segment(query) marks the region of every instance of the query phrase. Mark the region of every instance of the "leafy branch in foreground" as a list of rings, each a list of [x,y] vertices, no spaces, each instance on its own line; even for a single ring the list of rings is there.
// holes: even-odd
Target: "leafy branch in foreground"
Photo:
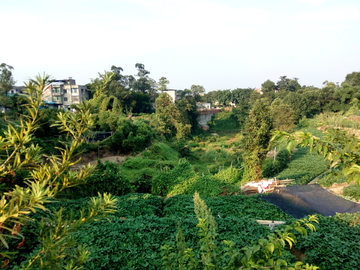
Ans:
[[[79,245],[72,239],[71,234],[79,229],[84,224],[96,220],[97,218],[104,217],[109,214],[116,212],[116,203],[117,199],[108,194],[100,195],[100,193],[98,198],[92,198],[87,210],[84,207],[80,212],[80,217],[76,220],[74,220],[74,213],[71,212],[70,216],[64,216],[63,211],[63,207],[59,210],[49,214],[42,218],[40,225],[40,234],[39,232],[40,247],[31,258],[26,265],[22,265],[22,269],[30,269],[35,267],[37,269],[73,269],[84,264],[88,258],[89,253],[85,245]]]
[[[27,114],[22,116],[18,127],[8,122],[8,130],[4,132],[4,137],[0,137],[0,152],[5,153],[5,157],[0,159],[0,178],[21,169],[29,170],[30,174],[26,187],[15,186],[12,190],[2,193],[0,201],[0,238],[1,242],[0,251],[0,263],[4,268],[9,262],[9,258],[13,253],[5,249],[9,249],[8,238],[22,238],[20,227],[28,220],[27,215],[38,210],[47,211],[45,204],[52,201],[57,193],[69,187],[83,184],[92,171],[92,167],[88,166],[76,172],[69,169],[81,159],[74,162],[72,160],[77,150],[83,142],[82,135],[87,132],[93,123],[93,117],[91,113],[92,101],[82,103],[76,107],[76,112],[72,114],[68,112],[58,114],[58,120],[55,125],[68,134],[69,142],[63,142],[63,147],[59,148],[61,155],[47,157],[47,162],[43,162],[43,157],[40,146],[31,144],[34,132],[39,126],[40,112],[43,91],[51,82],[50,76],[44,74],[43,76],[38,76],[26,84],[26,98],[28,103],[25,105]],[[53,249],[45,245],[45,250],[54,250],[51,256],[40,257],[42,261],[40,269],[46,268],[45,265],[54,263],[58,260],[64,260],[62,253],[72,245],[72,239],[64,236],[61,241],[63,245],[56,250],[57,241],[47,242],[53,245]],[[92,209],[84,221],[89,221],[93,218],[113,211],[113,199],[105,195],[92,202]],[[61,213],[57,213],[57,222],[69,225],[72,231],[84,222],[80,221],[70,223],[61,217]],[[80,258],[85,258],[85,251],[83,247],[77,254],[78,258],[77,265],[81,262]],[[72,270],[76,268],[71,266],[73,259],[66,263]],[[65,230],[65,234],[70,232]],[[20,244],[24,242],[24,237]],[[32,267],[33,263],[27,267]]]
[[[217,247],[215,243],[216,235],[216,223],[211,213],[211,211],[206,205],[197,192],[194,195],[194,202],[195,212],[199,222],[197,226],[200,229],[198,233],[200,237],[199,243],[201,255],[201,261],[197,261],[194,251],[186,246],[180,224],[178,224],[178,232],[176,237],[177,245],[177,253],[174,247],[167,245],[161,246],[163,257],[163,264],[166,270],[175,269],[197,269],[198,264],[202,264],[204,269],[208,270],[213,269],[267,269],[286,269],[290,270],[301,269],[315,270],[320,268],[312,265],[304,264],[299,261],[294,264],[290,264],[282,258],[282,253],[287,245],[290,249],[296,242],[295,230],[301,235],[307,237],[306,227],[315,232],[315,227],[313,223],[318,223],[318,218],[314,215],[307,218],[294,221],[292,224],[283,226],[269,234],[266,239],[259,239],[253,246],[237,247],[230,241],[224,240],[221,248]]]
[[[281,141],[286,140],[288,141],[287,148],[290,152],[294,147],[310,147],[310,153],[315,149],[319,155],[323,156],[324,160],[328,159],[330,162],[333,168],[337,167],[341,169],[344,176],[347,177],[348,182],[354,181],[356,184],[360,185],[360,140],[353,135],[346,134],[346,131],[338,129],[327,129],[325,138],[323,139],[316,137],[309,133],[300,132],[293,134],[278,131],[273,135],[272,141]]]

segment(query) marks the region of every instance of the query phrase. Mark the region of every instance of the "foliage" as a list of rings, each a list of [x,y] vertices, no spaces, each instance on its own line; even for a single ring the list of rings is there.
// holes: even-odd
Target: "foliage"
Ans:
[[[360,199],[360,187],[357,185],[350,185],[344,188],[343,193],[345,196],[349,196],[357,200],[358,202]]]
[[[126,194],[131,191],[131,186],[130,181],[121,174],[119,169],[118,164],[107,161],[103,164],[99,159],[93,173],[85,180],[85,184],[70,188],[64,191],[61,195],[70,198],[76,198],[91,197],[95,196],[99,193],[109,193],[113,195],[118,196]]]
[[[271,131],[272,133],[273,124],[269,114],[269,110],[268,106],[261,101],[257,101],[255,104],[245,125],[243,142],[242,142],[244,151],[243,154],[243,158],[245,163],[244,168],[244,181],[256,180],[262,178],[262,174],[261,166],[263,162],[270,147]]]
[[[15,83],[12,73],[13,67],[4,63],[3,63],[1,64],[0,65],[0,89],[1,101],[2,105],[6,108],[7,107],[8,99],[8,94],[10,90],[11,90]]]
[[[203,197],[205,202],[212,210],[212,212],[215,217],[224,218],[237,217],[252,220],[258,219],[271,220],[282,220],[291,221],[293,218],[280,210],[277,206],[268,203],[257,196],[251,196],[237,195],[234,196]],[[164,211],[164,216],[185,217],[183,218],[194,216],[194,207],[192,197],[192,195],[177,195],[172,197],[167,198],[165,202]]]
[[[347,179],[344,176],[339,168],[334,168],[329,171],[330,172],[325,173],[318,178],[320,179],[316,182],[323,187],[329,187],[333,185],[335,183],[339,184],[341,183],[345,183]]]
[[[263,168],[262,175],[265,177],[273,177],[278,174],[286,168],[289,160],[290,154],[286,149],[281,149],[277,154],[275,160],[271,159],[266,160],[263,165],[262,170]]]
[[[295,92],[290,92],[292,93],[287,94],[284,99],[283,102],[289,106],[293,111],[292,117],[294,118],[296,124],[298,122],[302,117],[306,115],[307,103],[306,99],[300,94]]]
[[[305,250],[306,258],[305,262],[316,264],[321,269],[359,269],[360,255],[357,251],[360,247],[360,226],[349,226],[349,223],[343,220],[344,215],[342,214],[333,217],[319,217],[319,226],[316,225],[316,232],[309,234],[308,238],[304,239],[300,238],[296,246],[299,250]]]
[[[195,173],[190,163],[186,161],[180,162],[179,160],[180,163],[173,168],[173,169],[168,172],[164,171],[160,173],[160,174],[153,178],[152,185],[152,194],[166,196],[170,191],[173,186],[180,183],[184,180],[189,178],[195,176]]]
[[[29,269],[33,268],[38,269],[79,269],[87,261],[89,254],[88,247],[84,244],[79,244],[71,238],[71,234],[79,230],[85,224],[115,212],[116,211],[115,206],[116,199],[105,193],[100,199],[92,198],[87,209],[83,208],[80,212],[80,217],[75,220],[72,212],[68,217],[63,212],[63,208],[60,208],[60,210],[51,212],[42,217],[40,224],[40,231],[38,236],[39,240],[39,246],[30,255],[29,259],[22,264],[22,269]]]
[[[271,107],[271,115],[273,119],[275,128],[278,130],[289,130],[294,124],[296,120],[296,117],[295,112],[290,105],[287,104],[282,102],[278,97],[277,99],[276,99],[272,102]]]
[[[296,152],[291,155],[291,159],[286,169],[274,176],[280,179],[295,179],[295,183],[301,185],[307,184],[316,177],[318,176],[329,168],[329,163],[321,157],[320,157],[315,153],[309,153],[309,148],[299,148]]]
[[[80,184],[91,173],[91,168],[87,167],[77,172],[71,171],[70,167],[76,163],[71,161],[77,148],[83,143],[82,135],[87,132],[93,123],[93,118],[90,111],[92,102],[84,102],[78,106],[76,112],[72,114],[59,112],[54,126],[58,126],[60,132],[64,132],[69,140],[63,143],[63,147],[59,148],[60,156],[51,155],[43,163],[40,146],[31,144],[34,135],[34,131],[38,128],[42,95],[43,91],[50,81],[50,76],[44,75],[38,76],[26,84],[27,102],[25,106],[28,113],[21,118],[19,126],[14,126],[8,122],[8,129],[4,133],[4,137],[0,137],[0,151],[6,150],[6,156],[1,160],[0,171],[0,176],[5,177],[19,170],[28,170],[30,174],[26,187],[17,186],[8,192],[3,193],[0,202],[0,224],[1,228],[0,237],[2,243],[1,252],[1,265],[6,266],[9,262],[8,258],[12,253],[5,250],[10,248],[8,244],[9,239],[22,237],[20,229],[30,213],[40,210],[46,211],[45,203],[51,202],[58,193],[67,188]],[[33,252],[32,258],[28,266],[39,264],[38,268],[43,269],[50,265],[52,269],[59,269],[65,267],[69,269],[80,265],[86,261],[88,255],[85,246],[75,252],[74,248],[75,244],[69,236],[70,230],[75,230],[86,221],[112,211],[113,199],[105,194],[104,197],[94,198],[87,217],[83,216],[81,220],[71,220],[63,219],[61,212],[52,213],[58,223],[56,226],[46,226],[42,221],[43,234],[41,234],[41,247]],[[18,247],[22,246],[25,239],[23,239]]]
[[[273,269],[280,269],[285,266],[288,269],[320,269],[317,267],[299,262],[291,265],[282,258],[282,253],[287,243],[290,248],[295,244],[297,239],[293,232],[296,232],[306,237],[307,233],[305,228],[309,228],[313,231],[316,230],[313,223],[317,223],[317,217],[311,215],[308,219],[298,220],[291,224],[275,230],[275,232],[269,234],[266,239],[260,239],[249,246],[237,248],[233,242],[228,240],[223,240],[223,244],[220,249],[216,242],[217,234],[217,224],[208,206],[200,198],[198,193],[194,193],[194,208],[198,221],[198,234],[200,238],[197,249],[201,251],[201,260],[197,259],[194,249],[187,247],[180,225],[178,225],[178,231],[176,239],[177,245],[175,252],[171,252],[174,248],[169,245],[162,246],[163,262],[165,269],[173,269],[173,267],[181,269],[196,269],[200,263],[206,269],[234,269],[245,268],[249,269],[253,268],[258,269],[264,268]]]
[[[341,169],[343,173],[347,178],[350,183],[353,179],[356,184],[360,184],[360,163],[360,157],[359,153],[360,141],[353,135],[348,135],[345,131],[336,129],[327,129],[327,135],[324,139],[318,138],[309,133],[300,132],[294,135],[278,132],[274,137],[274,139],[288,139],[289,141],[288,148],[290,149],[296,145],[303,147],[310,146],[310,152],[314,149],[316,149],[317,153],[322,156],[325,160],[327,159],[331,162],[331,167],[337,167]]]
[[[191,132],[191,128],[197,128],[197,112],[196,105],[194,99],[184,98],[175,104],[171,99],[170,95],[166,93],[161,93],[155,102],[156,108],[156,118],[158,122],[156,126],[157,133],[162,136],[166,136],[171,137],[175,135],[178,140],[184,139]]]
[[[239,129],[239,122],[237,116],[236,118],[236,114],[231,111],[225,111],[216,114],[212,116],[212,120],[209,122],[209,126],[211,130],[234,130]]]
[[[161,173],[161,171],[168,171],[176,165],[178,160],[174,161],[175,160],[162,160],[158,159],[158,160],[153,159],[145,158],[141,156],[136,156],[138,157],[133,157],[128,159],[121,165],[120,170],[122,175],[126,178],[130,180],[132,186],[132,190],[136,192],[144,192],[145,189],[147,192],[151,192],[151,186],[148,185],[152,185],[152,178]],[[147,189],[150,188],[150,190]]]
[[[149,148],[142,153],[143,156],[150,159],[166,160],[170,160],[177,161],[180,157],[179,153],[168,145],[168,144],[160,142],[157,142],[152,144]]]
[[[180,221],[188,245],[196,250],[196,259],[201,255],[197,247],[198,240],[194,207],[191,196],[176,196],[165,200],[149,194],[129,194],[124,196],[116,197],[118,210],[109,217],[111,223],[103,221],[96,221],[86,224],[78,231],[72,234],[73,239],[81,245],[87,244],[89,252],[89,257],[84,266],[89,269],[98,269],[102,268],[111,269],[162,269],[162,263],[160,247],[164,244],[175,244],[176,224]],[[266,237],[270,228],[257,224],[254,218],[266,219],[272,216],[276,218],[283,219],[285,215],[275,206],[258,199],[241,196],[242,200],[236,200],[238,196],[229,197],[208,198],[221,209],[219,213],[221,217],[214,215],[218,227],[217,232],[216,245],[221,246],[223,240],[232,240],[236,246],[251,245],[258,239]],[[73,209],[75,219],[79,218],[79,210],[88,204],[89,198],[85,199],[65,201],[51,204],[57,212],[63,206],[65,215],[71,214],[69,209]],[[174,214],[162,210],[174,205],[174,201],[180,202],[184,200],[192,205],[179,205]],[[183,211],[190,207],[190,216],[186,217],[176,216],[176,211]],[[242,209],[246,210],[245,217],[241,216],[242,210],[234,211],[233,207],[242,207],[242,202],[246,203]],[[254,215],[250,210],[251,204],[258,214]],[[284,252],[290,256],[288,250]],[[254,204],[255,200],[259,204]],[[273,211],[268,212],[271,208]]]
[[[145,122],[140,120],[134,122],[130,119],[123,117],[117,118],[117,126],[116,130],[113,135],[99,144],[109,147],[111,151],[123,153],[134,152],[140,151],[149,146],[153,137],[153,134],[149,125]]]

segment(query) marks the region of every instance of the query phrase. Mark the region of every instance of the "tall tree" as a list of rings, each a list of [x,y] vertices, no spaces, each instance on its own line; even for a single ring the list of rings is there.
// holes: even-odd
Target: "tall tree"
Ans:
[[[13,67],[8,65],[4,63],[3,62],[0,66],[0,90],[1,100],[5,108],[7,107],[7,99],[9,91],[12,89],[15,83],[12,73]]]
[[[138,63],[134,66],[137,68],[138,72],[136,76],[138,79],[133,81],[132,84],[132,86],[135,91],[139,91],[143,93],[147,93],[152,94],[154,91],[155,86],[156,82],[148,76],[150,73],[147,69],[146,71],[144,64]]]
[[[257,100],[253,107],[247,120],[245,125],[243,141],[242,142],[244,151],[243,154],[243,158],[245,162],[244,169],[244,181],[259,180],[262,176],[262,170],[261,166],[263,162],[270,147],[270,142],[273,126],[273,122],[270,116],[270,111],[268,106],[260,100]]]
[[[276,86],[277,90],[282,91],[289,91],[293,92],[298,90],[302,87],[301,86],[298,82],[298,78],[296,78],[290,79],[286,77],[288,76],[281,76],[279,81],[277,82]]]
[[[302,119],[302,117],[306,115],[307,108],[307,104],[306,100],[303,95],[300,94],[296,92],[292,92],[288,94],[287,94],[284,99],[283,102],[288,105],[294,110],[295,114],[295,123],[300,122],[298,121]]]
[[[161,77],[159,80],[159,82],[157,84],[157,90],[162,92],[166,90],[167,89],[167,85],[171,82],[165,77]]]
[[[353,86],[360,86],[360,72],[353,72],[351,73],[346,75],[346,77],[344,83],[348,83]]]

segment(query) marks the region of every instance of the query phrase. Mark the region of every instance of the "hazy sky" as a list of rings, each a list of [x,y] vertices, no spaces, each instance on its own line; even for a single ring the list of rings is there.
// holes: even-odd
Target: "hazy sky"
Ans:
[[[22,0],[0,0],[0,23],[1,27],[0,54],[0,63],[5,63],[15,67],[13,73],[18,86],[28,78],[44,71],[59,80],[70,76],[76,79],[78,84],[86,84],[100,72],[107,70],[113,65],[123,67],[125,75],[136,74],[135,63],[143,63],[150,72],[150,77],[157,80],[164,75],[170,82],[169,88],[181,89],[188,88],[193,84],[203,85],[207,91],[251,87],[259,87],[268,78],[276,82],[282,75],[299,78],[300,85],[312,85],[320,87],[324,81],[342,82],[347,74],[360,69],[360,0],[202,0]]]

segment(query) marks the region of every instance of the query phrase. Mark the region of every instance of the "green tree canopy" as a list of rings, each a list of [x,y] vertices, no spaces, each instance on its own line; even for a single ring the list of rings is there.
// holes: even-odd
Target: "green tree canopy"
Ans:
[[[261,166],[263,161],[266,157],[267,152],[269,151],[270,145],[270,141],[272,134],[273,122],[270,116],[270,110],[268,106],[259,99],[254,105],[246,122],[245,127],[243,133],[243,139],[242,143],[243,147],[243,158],[245,162],[244,169],[244,181],[248,181],[261,179],[262,175],[262,170]]]

